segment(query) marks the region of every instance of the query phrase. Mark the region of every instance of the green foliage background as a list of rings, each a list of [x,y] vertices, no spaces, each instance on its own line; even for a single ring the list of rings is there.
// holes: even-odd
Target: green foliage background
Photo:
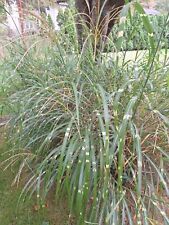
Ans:
[[[112,31],[109,37],[109,43],[107,47],[108,47],[109,51],[111,51],[114,49],[119,48],[119,40],[118,33],[119,31],[123,31],[124,33],[123,37],[120,37],[120,42],[121,42],[120,46],[120,50],[143,50],[148,49],[150,48],[149,37],[148,32],[146,31],[140,14],[136,13],[132,18],[128,15],[126,22],[125,20],[124,24],[119,25],[118,23],[114,26]],[[152,26],[154,31],[153,35],[156,42],[157,43],[160,37],[161,32],[163,31],[163,34],[161,39],[160,42],[161,47],[166,48],[164,47],[169,48],[169,21],[166,27],[165,24],[164,26],[166,19],[167,15],[161,15],[156,15],[152,16],[148,15],[147,16]],[[73,19],[72,14],[75,14],[75,11],[71,10],[67,10],[64,12],[60,12],[58,19],[61,26],[61,31],[69,38],[70,42],[74,43],[75,38],[76,40],[75,33],[75,27],[72,22]]]
[[[116,24],[116,25],[113,29],[111,35],[112,42],[113,42],[117,43],[118,39],[118,33],[120,28],[121,30],[120,26],[123,26],[122,30],[124,31],[124,35],[122,38],[122,43],[121,50],[143,50],[148,49],[150,48],[149,37],[149,36],[146,30],[142,21],[141,16],[140,14],[135,14],[131,19],[128,17],[124,24],[120,25]],[[149,16],[147,15],[148,18],[153,28],[153,34],[156,41],[157,43],[159,39],[162,31],[163,31],[162,39],[161,39],[160,43],[161,47],[169,47],[169,22],[165,27],[165,23],[167,16],[168,15],[159,15]]]

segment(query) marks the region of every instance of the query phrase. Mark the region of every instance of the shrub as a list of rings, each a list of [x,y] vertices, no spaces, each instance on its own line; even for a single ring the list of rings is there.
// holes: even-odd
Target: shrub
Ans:
[[[17,79],[15,78],[15,74],[13,70],[12,63],[12,57],[7,64],[4,59],[1,59],[0,64],[0,115],[5,114],[9,112],[8,98],[15,90],[15,84],[17,84]]]
[[[61,38],[60,43],[63,47],[63,44],[66,49],[67,49],[67,51],[71,52],[75,50],[77,50],[78,46],[76,31],[75,20],[75,10],[71,8],[71,9],[68,8],[63,11],[60,11],[57,20],[58,18],[58,22],[61,28],[60,35]],[[65,37],[64,39],[62,38],[63,36]]]
[[[124,35],[122,38],[121,50],[143,50],[148,49],[150,48],[150,44],[148,40],[149,38],[148,34],[144,28],[144,25],[142,21],[141,16],[140,14],[136,13],[131,19],[128,17],[124,24],[120,25],[120,26],[117,23],[113,30],[111,36],[112,42],[114,43],[118,42],[118,34],[119,30],[120,30],[124,31]],[[168,33],[169,27],[169,23],[165,24],[166,19],[168,15],[157,15],[153,16],[147,16],[153,28],[154,32],[154,37],[157,43],[159,39],[161,33],[163,30],[163,34],[160,40],[161,47],[166,48],[164,47],[168,48],[169,46],[169,31]]]

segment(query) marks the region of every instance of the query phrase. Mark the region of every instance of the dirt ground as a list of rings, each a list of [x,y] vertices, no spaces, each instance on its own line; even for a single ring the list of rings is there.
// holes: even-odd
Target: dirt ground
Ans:
[[[9,116],[3,116],[3,117],[0,117],[0,128],[3,128],[9,120],[10,118]],[[1,139],[2,137],[0,137]],[[0,135],[0,136],[2,136]]]

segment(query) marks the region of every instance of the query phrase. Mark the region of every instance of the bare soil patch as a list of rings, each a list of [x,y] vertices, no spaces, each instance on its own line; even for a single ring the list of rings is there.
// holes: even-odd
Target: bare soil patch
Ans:
[[[2,116],[4,117],[0,117],[0,128],[3,127],[9,122],[10,118],[9,116]]]

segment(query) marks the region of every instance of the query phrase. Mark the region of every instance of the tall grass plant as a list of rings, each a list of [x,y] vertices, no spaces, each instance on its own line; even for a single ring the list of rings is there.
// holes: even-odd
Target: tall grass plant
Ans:
[[[39,57],[35,56],[35,48],[30,48],[26,55],[17,49],[17,59],[13,63],[18,83],[15,87],[15,92],[9,97],[9,103],[12,108],[12,116],[9,135],[13,147],[10,156],[5,162],[10,164],[14,164],[19,161],[20,165],[15,181],[19,181],[24,168],[28,168],[30,172],[22,193],[22,197],[36,192],[39,202],[43,201],[53,185],[56,185],[56,198],[67,196],[70,210],[70,217],[75,214],[77,224],[119,225],[124,224],[153,224],[155,220],[159,224],[169,224],[168,208],[169,204],[167,198],[169,191],[168,182],[169,138],[169,110],[169,90],[167,85],[168,63],[168,57],[159,58],[161,38],[156,42],[152,35],[153,28],[140,5],[136,3],[136,8],[142,16],[145,29],[149,36],[150,49],[146,55],[140,60],[137,53],[134,60],[126,60],[126,52],[122,52],[122,58],[115,54],[99,54],[97,62],[89,50],[79,55],[76,39],[74,46],[70,39],[60,33]],[[72,51],[68,50],[71,44]]]

